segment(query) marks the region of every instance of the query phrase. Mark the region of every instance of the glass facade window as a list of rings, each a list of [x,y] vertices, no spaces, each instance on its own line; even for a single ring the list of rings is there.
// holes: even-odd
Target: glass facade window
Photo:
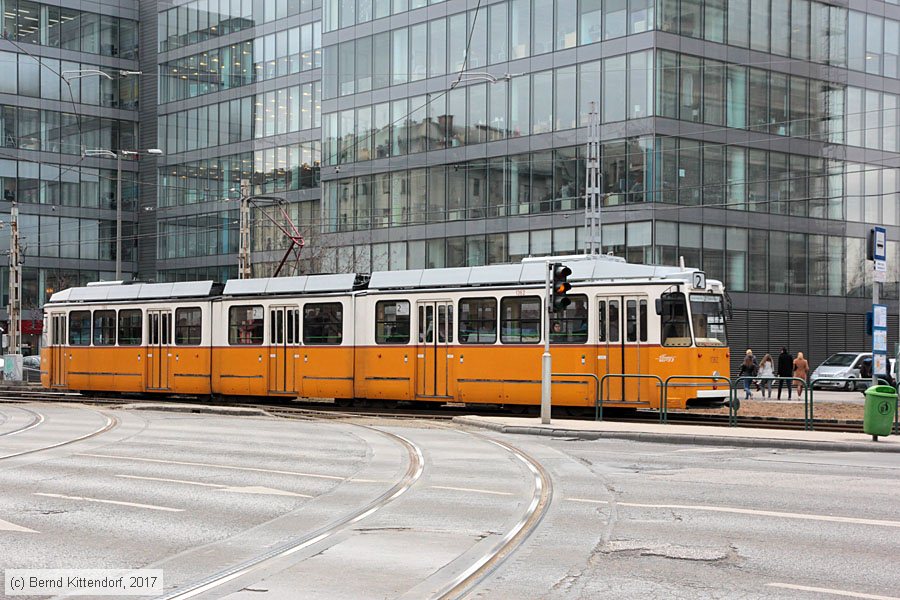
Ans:
[[[320,127],[321,86],[318,81],[201,107],[187,111],[159,115],[158,120],[158,145],[167,155],[306,130]]]
[[[0,0],[0,12],[3,16],[3,35],[16,42],[62,48],[100,55],[130,59],[137,59],[137,22],[133,20],[39,3],[28,0]]]
[[[312,23],[238,43],[166,62],[159,64],[159,103],[166,103],[221,91],[321,67],[322,63],[321,42],[321,22],[317,21]],[[350,62],[343,66],[342,71],[349,71],[351,85],[355,65],[353,52],[356,48],[351,40],[346,47]],[[326,78],[326,83],[338,84],[334,78]],[[336,46],[332,58],[336,63],[338,54]]]

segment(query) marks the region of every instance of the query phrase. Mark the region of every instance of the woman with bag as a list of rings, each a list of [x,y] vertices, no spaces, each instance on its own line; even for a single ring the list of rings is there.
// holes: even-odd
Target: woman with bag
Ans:
[[[771,399],[772,389],[772,380],[770,379],[775,377],[774,363],[771,355],[767,353],[762,360],[759,371],[760,381],[762,396]]]
[[[739,378],[743,378],[743,382],[746,396],[745,399],[750,399],[752,395],[750,387],[753,379],[757,374],[757,368],[753,359],[752,354],[747,354],[740,368],[738,375]]]

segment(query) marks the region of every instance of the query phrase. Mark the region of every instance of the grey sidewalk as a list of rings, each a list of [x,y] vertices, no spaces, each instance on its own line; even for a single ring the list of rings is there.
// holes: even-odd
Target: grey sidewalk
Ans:
[[[873,442],[871,436],[861,433],[848,433],[793,430],[779,430],[743,427],[707,426],[648,423],[628,423],[609,421],[593,421],[554,419],[550,425],[542,425],[538,417],[502,417],[460,416],[453,419],[455,423],[507,433],[574,438],[591,440],[604,438],[623,439],[647,442],[725,446],[784,448],[832,451],[884,452],[900,452],[900,436],[879,437],[879,442]]]

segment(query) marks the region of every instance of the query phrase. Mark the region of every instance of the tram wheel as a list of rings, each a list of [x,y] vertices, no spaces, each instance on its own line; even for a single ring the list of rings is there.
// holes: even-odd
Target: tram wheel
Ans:
[[[343,408],[352,406],[355,401],[351,398],[335,398],[334,401],[335,406],[341,407]]]
[[[513,414],[521,415],[526,413],[527,409],[527,405],[519,404],[511,404],[506,406],[508,411]]]

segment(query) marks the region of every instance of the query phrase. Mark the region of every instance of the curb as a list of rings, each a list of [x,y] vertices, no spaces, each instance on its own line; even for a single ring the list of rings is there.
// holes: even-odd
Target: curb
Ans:
[[[587,440],[608,439],[618,439],[654,443],[683,444],[718,446],[750,447],[754,448],[767,447],[771,448],[847,452],[887,452],[900,453],[900,445],[893,444],[887,445],[874,442],[842,442],[793,440],[766,438],[726,437],[728,436],[635,432],[591,431],[552,428],[506,425],[482,421],[468,417],[453,417],[453,423],[486,429],[506,434],[533,435],[547,437],[563,437]]]
[[[268,412],[261,409],[207,405],[173,404],[155,404],[142,403],[138,404],[125,404],[116,408],[127,410],[151,410],[163,412],[173,412],[203,414],[212,414],[232,416],[270,416]]]

